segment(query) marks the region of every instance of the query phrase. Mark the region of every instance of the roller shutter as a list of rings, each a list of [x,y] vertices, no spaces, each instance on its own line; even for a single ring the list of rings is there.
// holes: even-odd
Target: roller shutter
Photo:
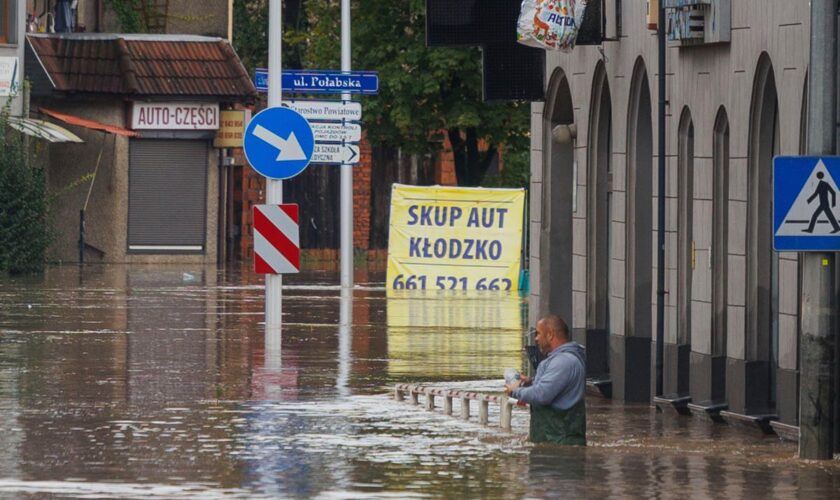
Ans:
[[[162,253],[185,252],[203,252],[205,248],[208,151],[208,142],[204,140],[178,140],[132,139],[130,143],[129,164],[129,191],[128,248],[129,252],[149,252]]]

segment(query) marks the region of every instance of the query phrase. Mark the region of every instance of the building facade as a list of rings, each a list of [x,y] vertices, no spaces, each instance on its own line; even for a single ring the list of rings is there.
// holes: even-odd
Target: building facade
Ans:
[[[807,62],[809,54],[809,9],[796,3],[777,0],[714,1],[710,2],[670,2],[697,5],[668,8],[669,40],[667,51],[666,198],[664,395],[671,399],[692,402],[692,411],[756,423],[768,430],[771,419],[792,426],[798,425],[798,367],[800,267],[796,253],[775,253],[772,248],[771,172],[773,155],[796,155],[804,152]],[[611,386],[611,396],[619,400],[649,402],[655,394],[657,231],[657,36],[650,28],[646,2],[604,0],[608,39],[600,46],[577,47],[572,53],[547,52],[545,101],[532,104],[531,271],[531,322],[549,310],[570,318],[575,338],[587,345],[591,377]],[[680,30],[682,20],[690,20],[693,29]]]
[[[86,143],[50,145],[47,172],[48,187],[57,199],[52,219],[57,234],[48,258],[61,262],[78,262],[82,257],[91,262],[129,262],[217,263],[226,240],[225,225],[228,190],[224,149],[214,148],[213,141],[220,126],[221,111],[253,102],[257,95],[250,78],[227,40],[193,35],[149,35],[65,33],[27,35],[27,78],[32,84],[32,111],[70,124]],[[84,211],[84,239],[81,235],[80,211]]]

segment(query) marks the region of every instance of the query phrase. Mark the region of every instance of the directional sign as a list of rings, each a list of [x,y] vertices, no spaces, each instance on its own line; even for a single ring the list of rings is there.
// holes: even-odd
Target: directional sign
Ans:
[[[361,120],[362,112],[361,103],[352,101],[343,101],[303,100],[290,100],[283,101],[283,105],[298,112],[308,120],[313,121],[357,121]]]
[[[314,135],[309,123],[299,113],[284,107],[266,108],[253,117],[246,130],[243,145],[245,154],[252,167],[263,176],[274,179],[285,179],[293,177],[302,172],[312,159],[314,146]]]
[[[355,145],[341,144],[328,144],[316,143],[312,161],[314,163],[341,164],[345,165],[359,163],[359,147]]]
[[[312,122],[310,124],[314,133],[316,143],[329,142],[358,142],[361,138],[361,125],[353,123],[327,122]]]
[[[773,215],[774,247],[775,251],[840,251],[840,189],[837,184],[840,179],[840,157],[775,157],[773,163]]]
[[[285,70],[281,72],[282,91],[297,93],[342,93],[365,94],[377,94],[379,87],[378,73],[374,71],[354,71],[350,72],[311,70]],[[257,68],[254,79],[254,84],[258,91],[267,92],[268,88],[268,70],[263,68]]]

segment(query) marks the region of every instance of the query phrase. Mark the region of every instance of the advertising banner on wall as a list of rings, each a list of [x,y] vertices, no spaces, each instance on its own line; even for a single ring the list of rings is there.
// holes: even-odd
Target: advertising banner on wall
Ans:
[[[394,184],[392,188],[387,277],[386,288],[393,290],[519,290],[525,189],[494,189],[439,186],[413,186]]]
[[[17,57],[0,57],[0,96],[12,96],[17,94],[20,86],[20,71]],[[6,104],[4,100],[0,105]]]

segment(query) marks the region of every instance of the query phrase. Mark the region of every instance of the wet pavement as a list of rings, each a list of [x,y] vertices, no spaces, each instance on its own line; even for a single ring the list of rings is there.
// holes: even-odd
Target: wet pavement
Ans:
[[[527,413],[515,411],[513,434],[392,400],[388,391],[397,383],[419,383],[474,390],[498,390],[504,367],[519,366],[526,305],[517,295],[454,295],[444,292],[386,297],[382,273],[358,271],[352,299],[342,298],[335,271],[313,271],[285,278],[282,337],[264,337],[262,280],[245,269],[218,271],[214,268],[159,266],[92,266],[81,274],[76,266],[52,267],[43,277],[0,279],[0,498],[276,498],[549,497],[840,498],[840,462],[804,462],[796,459],[796,445],[692,418],[659,414],[646,405],[624,405],[592,397],[588,398],[588,448],[533,446],[525,442]]]

